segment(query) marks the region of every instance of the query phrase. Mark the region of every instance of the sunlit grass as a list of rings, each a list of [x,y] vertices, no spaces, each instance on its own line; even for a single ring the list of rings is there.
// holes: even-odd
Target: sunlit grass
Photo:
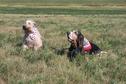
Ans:
[[[125,74],[126,69],[125,65],[126,55],[126,43],[125,45],[126,39],[126,27],[125,29],[126,23],[126,16],[124,15],[87,15],[83,16],[61,15],[15,15],[17,14],[9,15],[10,14],[5,15],[1,14],[0,19],[0,25],[1,23],[0,30],[0,78],[5,82],[11,84],[93,84],[101,84],[101,83],[105,84],[114,83],[121,84],[125,84],[126,82],[126,72]],[[84,55],[86,56],[85,57],[89,57],[89,61],[88,62],[85,60],[84,56],[78,55],[78,57],[72,62],[69,61],[66,54],[62,55],[63,56],[58,55],[57,56],[51,48],[52,47],[68,47],[69,45],[66,38],[66,32],[72,30],[81,30],[85,37],[86,37],[94,42],[100,46],[104,51],[108,52],[109,53],[98,56],[90,55]],[[36,52],[32,51],[33,50],[23,51],[22,48],[19,46],[16,45],[22,42],[22,32],[21,27],[24,21],[29,18],[35,20],[42,35],[44,40],[44,49],[42,49]]]
[[[40,5],[48,5],[46,6],[52,5],[56,6],[57,5],[61,6],[62,5],[96,5],[94,6],[99,5],[125,5],[126,1],[125,3],[125,0],[92,0],[94,1],[90,0],[17,0],[19,1],[15,0],[10,0],[12,1],[8,0],[0,0],[0,3],[9,5],[13,5],[17,4],[20,5],[37,5],[35,6]]]
[[[37,15],[41,14],[45,14],[60,15],[58,14],[63,15],[87,15],[91,14],[89,15],[98,14],[111,14],[109,15],[118,14],[126,14],[126,10],[123,8],[109,8],[103,9],[105,8],[98,8],[100,9],[96,8],[89,8],[91,9],[87,8],[68,8],[70,7],[66,8],[63,7],[59,8],[55,8],[47,7],[49,8],[44,7],[40,8],[36,8],[32,7],[34,8],[24,7],[0,7],[0,13],[3,14],[33,14]]]

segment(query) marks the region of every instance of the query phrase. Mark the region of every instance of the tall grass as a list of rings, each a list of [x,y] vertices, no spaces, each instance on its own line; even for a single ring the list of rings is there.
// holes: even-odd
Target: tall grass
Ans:
[[[9,15],[5,15],[1,14],[0,17],[0,25],[1,23],[0,30],[0,79],[6,83],[11,84],[102,84],[125,84],[126,82],[126,61],[125,63],[126,57],[126,43],[125,45],[126,39],[126,28],[125,30],[126,22],[126,16],[124,15],[87,15],[83,16],[61,15]],[[66,38],[66,32],[75,29],[77,29],[82,31],[82,32],[85,36],[86,37],[91,40],[97,44],[105,51],[107,51],[107,54],[103,54],[99,56],[89,55],[82,56],[80,55],[72,62],[70,62],[65,53],[63,56],[57,55],[56,55],[52,49],[49,47],[65,47],[69,46],[69,45]],[[21,43],[22,39],[22,34],[21,27],[24,21],[29,18],[34,20],[37,22],[39,30],[43,36],[45,48],[35,52],[31,50],[25,51],[23,51],[21,47],[17,46],[17,44]],[[89,57],[89,61],[87,62],[84,57]]]

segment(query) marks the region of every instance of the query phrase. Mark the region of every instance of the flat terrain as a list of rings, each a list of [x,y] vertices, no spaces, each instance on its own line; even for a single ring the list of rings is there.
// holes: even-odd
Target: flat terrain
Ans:
[[[25,5],[38,5],[36,6],[41,5],[49,5],[47,6],[51,5],[55,5],[53,6],[60,5],[58,6],[65,5],[85,5],[83,6],[88,5],[125,5],[126,1],[124,0],[0,0],[0,1],[2,4],[15,5],[15,4],[22,5],[20,4]]]
[[[0,0],[0,59],[0,84],[59,84],[126,84],[126,11],[125,0],[95,0],[92,3],[91,0],[77,0],[79,1],[73,0],[70,1],[66,0],[62,1],[56,0],[15,0]],[[89,55],[84,56],[78,55],[76,59],[72,62],[69,61],[66,54],[62,55],[56,55],[50,47],[68,47],[69,44],[66,38],[66,32],[73,30],[81,30],[85,37],[97,44],[102,49],[108,53],[99,55],[101,56]],[[19,45],[22,41],[22,25],[26,19],[32,19],[36,21],[38,27],[40,32],[43,37],[44,43],[44,48],[36,52],[32,51],[33,50],[23,51]],[[85,57],[89,57],[89,62],[86,61]]]
[[[0,18],[0,25],[1,23],[0,29],[1,33],[0,34],[0,66],[1,66],[0,70],[0,74],[4,80],[10,84],[19,84],[17,83],[29,84],[33,83],[34,84],[43,84],[41,83],[48,84],[48,83],[55,84],[60,84],[58,83],[65,84],[83,84],[88,83],[86,84],[95,83],[112,83],[125,84],[126,80],[125,69],[126,71],[126,53],[126,43],[125,45],[126,39],[126,27],[125,29],[126,23],[126,16],[124,15],[119,15],[111,16],[113,15],[108,16],[104,15],[99,15],[94,16],[90,15],[84,16],[73,16],[67,15],[63,16],[59,15],[12,15],[8,14],[10,15],[1,15]],[[104,54],[100,56],[89,56],[90,60],[91,61],[87,62],[84,60],[84,56],[80,56],[73,62],[69,62],[68,57],[67,59],[66,55],[60,56],[54,54],[53,50],[50,49],[50,47],[64,47],[68,46],[68,43],[66,37],[66,32],[73,29],[77,29],[81,30],[84,35],[89,39],[92,40],[100,46],[103,50],[109,52],[106,54]],[[43,36],[45,48],[44,49],[37,52],[27,51],[25,52],[19,47],[15,45],[20,44],[22,35],[21,27],[26,18],[30,18],[33,19],[37,22],[40,31]]]
[[[32,14],[37,15],[39,14],[60,15],[58,14],[63,15],[87,15],[91,14],[89,15],[100,14],[107,14],[111,15],[116,14],[126,14],[126,1],[124,0],[92,0],[94,1],[90,0],[69,0],[71,1],[67,0],[0,0],[0,14]]]

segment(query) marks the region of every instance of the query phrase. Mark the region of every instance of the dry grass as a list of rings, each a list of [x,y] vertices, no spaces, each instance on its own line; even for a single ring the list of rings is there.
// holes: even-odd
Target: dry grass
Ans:
[[[102,84],[100,83],[107,84],[111,84],[115,83],[120,84],[125,84],[126,82],[126,72],[125,74],[126,66],[126,61],[125,63],[126,57],[126,47],[126,43],[125,45],[126,40],[125,35],[126,37],[126,27],[125,29],[126,24],[125,15],[87,15],[83,16],[61,15],[15,15],[6,14],[6,15],[1,14],[0,17],[0,69],[0,73],[1,79],[5,81],[5,83],[12,84]],[[62,56],[57,55],[49,48],[53,46],[56,47],[65,47],[69,46],[69,45],[66,38],[66,32],[72,30],[77,30],[81,30],[84,35],[89,39],[92,40],[100,46],[103,50],[109,52],[106,54],[104,54],[100,56],[95,56],[85,55],[85,57],[89,57],[89,61],[87,63],[84,59],[84,56],[80,56],[80,55],[72,62],[69,61],[66,55],[66,54]],[[23,50],[19,47],[15,45],[21,42],[22,33],[21,28],[21,27],[24,21],[29,18],[34,20],[37,22],[39,29],[41,33],[44,38],[44,42],[45,48],[42,50],[35,52],[31,50],[25,51],[21,51]]]

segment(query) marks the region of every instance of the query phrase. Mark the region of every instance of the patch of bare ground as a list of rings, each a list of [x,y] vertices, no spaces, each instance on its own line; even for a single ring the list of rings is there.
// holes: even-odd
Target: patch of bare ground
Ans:
[[[3,80],[0,76],[0,84],[8,84],[4,81],[6,80]]]
[[[5,57],[5,53],[6,53],[4,49],[0,48],[0,58],[4,58]]]
[[[0,27],[0,33],[19,33],[20,32],[20,28],[14,27]]]

